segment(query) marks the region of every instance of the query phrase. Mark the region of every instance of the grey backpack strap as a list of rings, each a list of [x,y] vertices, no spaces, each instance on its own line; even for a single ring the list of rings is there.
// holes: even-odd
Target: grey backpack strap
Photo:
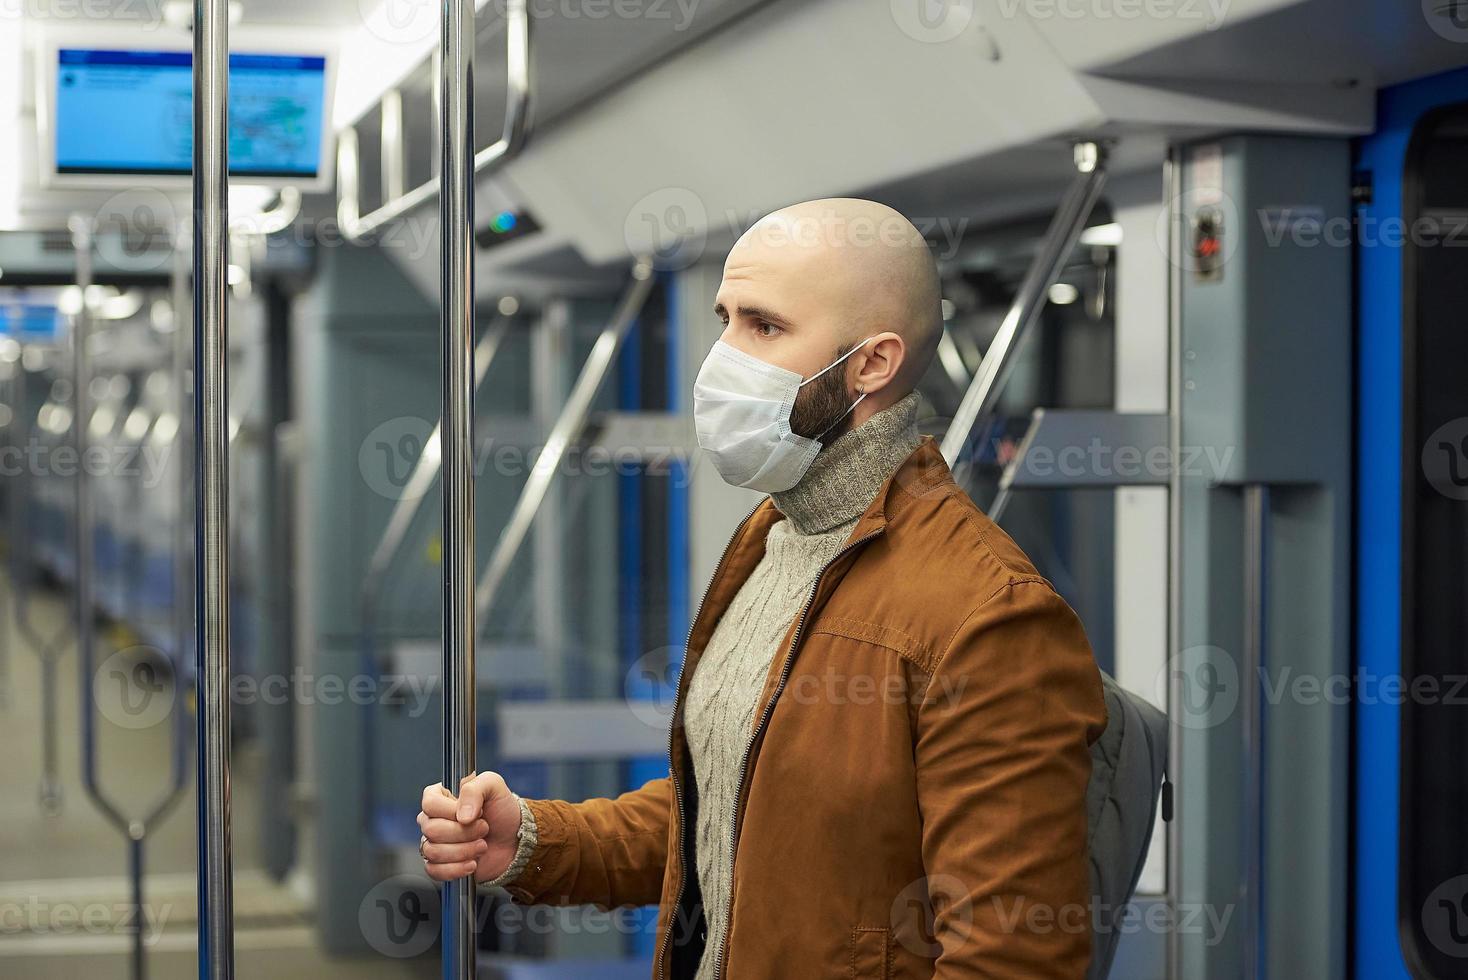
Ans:
[[[1094,937],[1089,980],[1104,980],[1115,956],[1123,913],[1141,874],[1151,839],[1159,795],[1166,779],[1167,717],[1149,702],[1122,689],[1108,674],[1101,673],[1108,716],[1106,728],[1092,748],[1092,769],[1086,800]]]

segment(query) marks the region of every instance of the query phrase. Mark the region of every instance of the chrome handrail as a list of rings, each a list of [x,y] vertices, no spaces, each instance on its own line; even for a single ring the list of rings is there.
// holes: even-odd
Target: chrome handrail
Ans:
[[[378,676],[381,671],[376,652],[376,635],[382,585],[441,469],[442,420],[432,430],[391,513],[384,532],[368,563],[360,593],[361,645],[360,662],[364,676]],[[376,780],[373,753],[375,744],[375,712],[362,711],[363,765],[361,818],[364,825],[370,826],[376,793]],[[475,391],[481,386],[510,326],[510,317],[497,317],[489,326],[474,352]]]
[[[1010,308],[964,396],[941,443],[942,455],[956,471],[977,427],[989,419],[1017,360],[1017,354],[1047,300],[1047,295],[1077,241],[1101,193],[1107,177],[1105,147],[1095,142],[1079,142],[1073,147],[1077,173],[1049,225],[1040,248],[1026,274]]]
[[[473,594],[475,559],[475,482],[473,464],[474,383],[473,370],[475,286],[473,108],[474,0],[442,0],[439,99],[442,141],[440,202],[443,405],[440,431],[443,515],[442,786],[456,794],[462,779],[475,772],[476,742],[475,640]],[[473,980],[476,972],[476,925],[472,874],[443,884],[441,935],[441,976],[446,980]],[[517,5],[521,17],[525,15],[523,3]]]
[[[365,617],[374,611],[368,606],[376,600],[383,578],[400,549],[434,481],[439,476],[442,460],[440,449],[442,424],[441,419],[434,427],[395,504],[381,538],[369,560],[362,590]],[[505,317],[497,317],[486,330],[474,352],[475,390],[481,385],[507,333],[510,320]]]
[[[609,321],[598,337],[534,465],[513,511],[500,535],[476,590],[475,605],[479,620],[487,619],[498,590],[525,539],[566,452],[584,427],[594,401],[608,375],[626,335],[635,323],[655,284],[653,263],[649,257],[638,257],[631,271],[632,281]]]
[[[82,740],[81,775],[85,793],[100,812],[128,840],[128,867],[133,910],[129,932],[131,936],[131,976],[138,980],[146,976],[143,903],[145,845],[148,833],[180,800],[184,786],[183,755],[184,736],[177,704],[170,714],[172,729],[172,760],[170,782],[157,799],[144,809],[142,817],[129,816],[123,803],[111,796],[100,783],[97,763],[96,688],[95,513],[93,504],[90,466],[79,465],[75,479],[74,516],[75,569],[74,584]],[[87,294],[93,281],[92,246],[94,228],[91,218],[76,215],[69,221],[76,264],[76,285],[83,299],[72,321],[73,395],[73,442],[78,460],[85,461],[90,454],[91,422],[94,410],[91,388],[93,375],[90,350],[91,318]]]
[[[401,187],[405,166],[402,158],[404,143],[399,134],[395,141],[384,131],[383,149],[385,156],[383,167],[384,187],[390,194],[395,188],[398,192],[369,214],[360,214],[360,164],[356,131],[350,124],[338,136],[338,222],[347,240],[362,244],[372,232],[426,203],[439,193],[442,173],[404,192]],[[525,0],[506,0],[506,113],[501,139],[473,155],[473,175],[490,173],[519,154],[531,134],[532,74],[531,19]],[[384,125],[401,125],[400,101],[397,113],[390,121],[385,114]],[[390,98],[401,99],[395,90]]]
[[[31,618],[25,567],[27,560],[20,543],[31,533],[26,516],[31,503],[26,491],[35,485],[35,475],[27,473],[27,467],[20,467],[18,475],[10,481],[12,496],[10,507],[11,614],[18,634],[39,661],[42,761],[39,800],[44,812],[54,815],[62,810],[63,798],[59,775],[59,747],[57,689],[57,664],[64,651],[68,626],[63,620],[52,637],[44,636]],[[11,423],[15,444],[22,447],[32,436],[32,417],[28,407],[27,374],[23,361],[17,361],[13,389],[17,407]]]
[[[1264,695],[1261,686],[1267,666],[1268,593],[1270,486],[1256,483],[1244,486],[1242,493],[1244,528],[1243,584],[1244,624],[1240,677],[1241,754],[1244,764],[1243,858],[1244,868],[1242,942],[1245,957],[1243,978],[1254,980],[1261,974],[1259,954],[1268,938],[1265,934],[1263,883],[1264,853],[1265,760]]]
[[[228,3],[223,0],[194,0],[193,97],[193,261],[195,537],[195,584],[198,717],[198,975],[209,980],[232,980],[234,972],[230,781],[230,629],[228,545],[228,397],[227,382],[228,278]]]

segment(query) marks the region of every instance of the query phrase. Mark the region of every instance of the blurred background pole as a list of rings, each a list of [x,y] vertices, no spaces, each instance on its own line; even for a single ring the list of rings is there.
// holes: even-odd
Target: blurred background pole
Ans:
[[[440,105],[442,142],[441,175],[441,317],[444,403],[440,433],[444,522],[443,709],[443,783],[452,793],[475,766],[475,559],[473,433],[474,268],[473,209],[474,150],[473,113],[474,0],[442,0]],[[474,883],[471,876],[444,885],[441,976],[447,980],[473,980],[475,969]]]
[[[193,156],[194,370],[196,545],[196,647],[198,686],[198,827],[199,977],[228,980],[233,977],[233,946],[229,755],[230,719],[228,689],[230,675],[227,540],[228,465],[227,376],[228,3],[224,0],[195,0],[193,72],[194,128]]]

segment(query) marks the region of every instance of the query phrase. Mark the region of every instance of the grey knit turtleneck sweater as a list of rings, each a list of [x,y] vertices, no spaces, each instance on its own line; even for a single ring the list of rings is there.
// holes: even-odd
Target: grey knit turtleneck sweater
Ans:
[[[696,980],[713,978],[726,931],[732,884],[734,849],[733,809],[740,789],[741,769],[753,730],[766,677],[788,631],[823,568],[843,546],[856,522],[888,478],[920,442],[915,425],[919,397],[913,394],[832,442],[795,487],[772,496],[785,520],[774,524],[766,537],[765,554],[720,620],[692,676],[683,715],[699,795],[695,825],[695,855],[707,926],[707,942]]]
[[[843,546],[853,526],[887,480],[920,443],[916,423],[920,396],[911,394],[823,448],[799,484],[772,497],[784,518],[768,531],[764,555],[719,622],[690,681],[683,715],[700,799],[695,822],[695,854],[708,931],[697,980],[712,979],[726,930],[732,882],[733,808],[764,682],[784,638],[822,569]],[[511,866],[489,886],[509,885],[524,869],[538,839],[533,815],[522,800],[517,852]]]

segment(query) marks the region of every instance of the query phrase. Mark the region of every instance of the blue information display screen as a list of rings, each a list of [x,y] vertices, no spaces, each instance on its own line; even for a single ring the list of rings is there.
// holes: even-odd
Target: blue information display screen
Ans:
[[[55,123],[55,165],[58,174],[136,174],[187,175],[192,170],[192,55],[186,52],[60,49],[58,53]],[[326,73],[325,58],[317,56],[284,56],[237,53],[229,57],[229,164],[231,175],[294,178],[315,178],[320,164]]]
[[[9,336],[21,340],[42,341],[54,341],[63,333],[64,319],[54,306],[10,302],[0,299],[0,336]]]

